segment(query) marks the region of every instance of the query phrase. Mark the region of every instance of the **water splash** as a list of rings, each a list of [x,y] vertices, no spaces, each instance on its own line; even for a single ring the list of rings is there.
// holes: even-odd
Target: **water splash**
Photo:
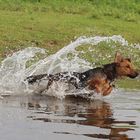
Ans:
[[[44,59],[42,59],[32,65],[28,67],[27,68],[27,63],[36,56],[37,53],[45,53],[44,49],[34,47],[30,47],[15,53],[11,56],[6,58],[1,64],[0,71],[0,94],[11,94],[9,95],[16,94],[22,94],[20,93],[26,94],[31,92],[38,93],[43,89],[41,88],[46,88],[46,81],[37,85],[29,86],[27,82],[25,81],[26,77],[33,75],[46,73],[51,74],[67,71],[68,72],[74,71],[76,72],[80,72],[84,71],[93,67],[93,64],[92,64],[86,60],[80,57],[79,58],[79,53],[85,53],[82,51],[78,51],[77,48],[82,45],[90,45],[97,46],[99,43],[104,42],[108,43],[111,42],[119,43],[122,46],[129,46],[128,42],[122,37],[119,35],[114,35],[110,37],[102,37],[98,36],[92,37],[80,37],[75,41],[64,47],[54,54],[49,56]],[[67,88],[67,85],[58,83],[56,83],[51,87],[50,91],[45,91],[46,94],[49,94],[55,96],[64,97],[67,93],[65,92]],[[72,94],[81,94],[81,91],[76,91],[76,93],[72,91]],[[89,93],[89,91],[85,90],[84,89],[84,93]],[[111,47],[115,47],[114,45],[108,46]],[[91,47],[88,51],[92,51]],[[137,48],[140,48],[137,44]]]
[[[45,50],[44,50],[40,48],[30,47],[20,51],[19,51],[15,53],[11,56],[7,57],[6,59],[2,61],[0,69],[0,94],[4,94],[5,93],[10,94],[24,91],[23,85],[24,77],[25,79],[26,63],[34,57],[36,53],[45,53]]]
[[[65,47],[63,48],[53,55],[50,56],[43,60],[39,61],[39,62],[28,69],[27,70],[27,76],[29,73],[34,74],[39,74],[45,71],[46,73],[51,74],[58,72],[67,71],[83,71],[86,69],[87,69],[91,68],[91,64],[88,62],[78,57],[78,53],[75,49],[82,45],[90,44],[92,45],[96,45],[102,42],[107,42],[112,41],[120,43],[123,46],[128,46],[128,42],[123,38],[119,35],[114,35],[111,37],[102,37],[98,36],[94,37],[90,37],[88,38],[84,36],[80,37],[75,41],[71,43]],[[70,62],[68,59],[66,55],[70,53],[75,54],[75,56]]]

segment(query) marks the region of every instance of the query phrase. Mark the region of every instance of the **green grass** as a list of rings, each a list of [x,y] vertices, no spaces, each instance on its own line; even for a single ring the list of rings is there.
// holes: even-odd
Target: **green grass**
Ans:
[[[140,12],[139,8],[140,6],[140,2],[135,0],[124,0],[123,2],[119,0],[114,0],[113,2],[110,0],[107,1],[103,0],[102,2],[97,0],[60,0],[62,1],[56,0],[39,0],[23,0],[0,0],[0,33],[1,33],[0,40],[1,46],[7,46],[11,45],[22,44],[22,42],[34,41],[41,42],[41,46],[46,41],[54,40],[60,42],[61,45],[67,44],[71,40],[73,40],[74,36],[87,35],[105,35],[120,34],[130,41],[133,42],[140,42],[139,36],[140,36],[139,29],[138,31],[140,20]]]
[[[119,87],[127,89],[140,89],[140,80],[138,80],[132,79],[134,80],[130,79],[122,79],[124,80],[121,79],[117,81],[118,88]]]
[[[112,19],[111,17],[107,17],[103,19],[96,19],[89,17],[91,16],[83,15],[77,15],[69,14],[65,13],[63,14],[52,12],[43,13],[41,12],[28,13],[19,11],[7,11],[4,10],[0,11],[1,16],[0,17],[0,47],[2,55],[3,56],[3,52],[7,52],[9,48],[11,49],[16,47],[20,45],[24,46],[23,45],[30,42],[35,42],[41,47],[57,50],[67,44],[72,40],[74,40],[75,35],[76,37],[83,35],[90,36],[103,35],[107,36],[109,35],[120,34],[130,41],[131,42],[136,42],[136,43],[140,42],[139,38],[140,34],[139,29],[138,31],[139,25],[139,24],[131,22],[124,21],[119,19]]]
[[[13,52],[29,46],[33,43],[34,44],[39,47],[46,48],[50,54],[55,52],[66,45],[73,41],[75,37],[84,36],[95,36],[99,35],[102,36],[121,35],[131,43],[140,43],[140,1],[138,0],[87,0],[0,0],[0,60],[4,59],[8,55],[13,53]],[[127,48],[123,48],[118,44],[114,44],[118,47],[114,48],[109,48],[107,43],[102,42],[94,51],[94,52],[90,52],[84,47],[86,46],[81,46],[81,49],[85,50],[85,55],[81,56],[91,62],[95,62],[98,66],[109,62],[113,60],[113,56],[112,58],[106,57],[108,55],[114,56],[115,51],[119,50],[126,56],[131,56],[137,68],[140,69],[140,51],[137,49]],[[92,53],[96,56],[96,60],[92,57]],[[86,47],[97,47],[90,45]],[[98,55],[100,52],[101,56]]]

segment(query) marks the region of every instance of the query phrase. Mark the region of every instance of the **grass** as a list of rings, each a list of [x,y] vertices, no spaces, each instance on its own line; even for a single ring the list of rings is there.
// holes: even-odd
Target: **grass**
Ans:
[[[120,34],[131,43],[140,43],[140,31],[139,33],[140,25],[140,0],[102,0],[103,1],[95,0],[56,0],[0,0],[0,60],[4,59],[8,55],[13,53],[13,52],[29,46],[33,43],[39,47],[46,48],[50,53],[54,53],[66,45],[76,37],[83,36],[83,35],[90,36],[98,36],[96,35],[105,36],[110,36],[116,34]],[[130,54],[133,60],[134,58],[136,67],[140,70],[140,51],[137,49],[127,48],[123,49],[118,44],[114,44],[117,46],[115,50],[112,48],[108,48],[106,43],[102,43],[94,52],[97,57],[96,65],[100,65],[112,61],[113,58],[106,58],[107,54],[108,55],[114,56],[115,51],[119,50],[128,57]],[[92,51],[91,54],[81,45],[81,49],[87,51],[83,57],[89,61],[95,62],[92,58]],[[100,52],[101,56],[97,56]],[[96,47],[94,46],[87,46],[90,47]],[[107,59],[103,60],[103,57]]]
[[[136,80],[132,79],[134,80],[130,79],[124,79],[122,80],[123,79],[117,81],[118,88],[119,87],[127,89],[140,89],[140,80]]]
[[[53,12],[46,13],[38,12],[30,13],[26,13],[19,11],[0,11],[1,14],[0,19],[0,34],[1,32],[0,41],[0,47],[3,56],[8,50],[10,47],[10,50],[16,48],[13,46],[22,46],[27,43],[31,42],[35,42],[41,47],[58,50],[60,48],[67,44],[72,40],[74,40],[75,35],[76,37],[83,35],[90,36],[103,35],[107,36],[109,35],[120,34],[130,41],[130,42],[134,42],[138,43],[140,34],[138,30],[140,24],[120,20],[120,19],[112,19],[111,17],[107,17],[103,19],[94,19],[85,15],[78,15],[66,14],[68,13],[61,14]]]

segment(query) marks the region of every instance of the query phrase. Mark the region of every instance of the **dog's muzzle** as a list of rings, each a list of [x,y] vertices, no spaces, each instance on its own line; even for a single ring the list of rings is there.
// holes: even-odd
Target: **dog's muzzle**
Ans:
[[[135,72],[131,74],[126,75],[129,77],[131,78],[135,78],[140,74],[138,72]]]

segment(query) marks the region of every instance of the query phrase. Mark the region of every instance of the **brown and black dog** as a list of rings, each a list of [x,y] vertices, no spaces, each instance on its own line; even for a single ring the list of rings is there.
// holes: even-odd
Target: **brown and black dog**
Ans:
[[[126,76],[127,77],[134,78],[138,76],[138,72],[135,70],[131,61],[129,58],[123,58],[121,54],[117,52],[113,63],[107,64],[102,67],[98,67],[93,69],[88,70],[82,73],[74,72],[70,73],[70,76],[68,72],[66,72],[58,73],[53,75],[49,74],[34,75],[27,78],[28,82],[32,84],[33,83],[41,80],[46,78],[47,80],[48,78],[47,87],[45,88],[49,89],[49,88],[54,81],[62,81],[75,86],[77,88],[83,88],[87,87],[91,90],[93,90],[98,93],[100,93],[104,96],[110,94],[113,88],[113,86],[112,82],[116,79],[120,77]]]

